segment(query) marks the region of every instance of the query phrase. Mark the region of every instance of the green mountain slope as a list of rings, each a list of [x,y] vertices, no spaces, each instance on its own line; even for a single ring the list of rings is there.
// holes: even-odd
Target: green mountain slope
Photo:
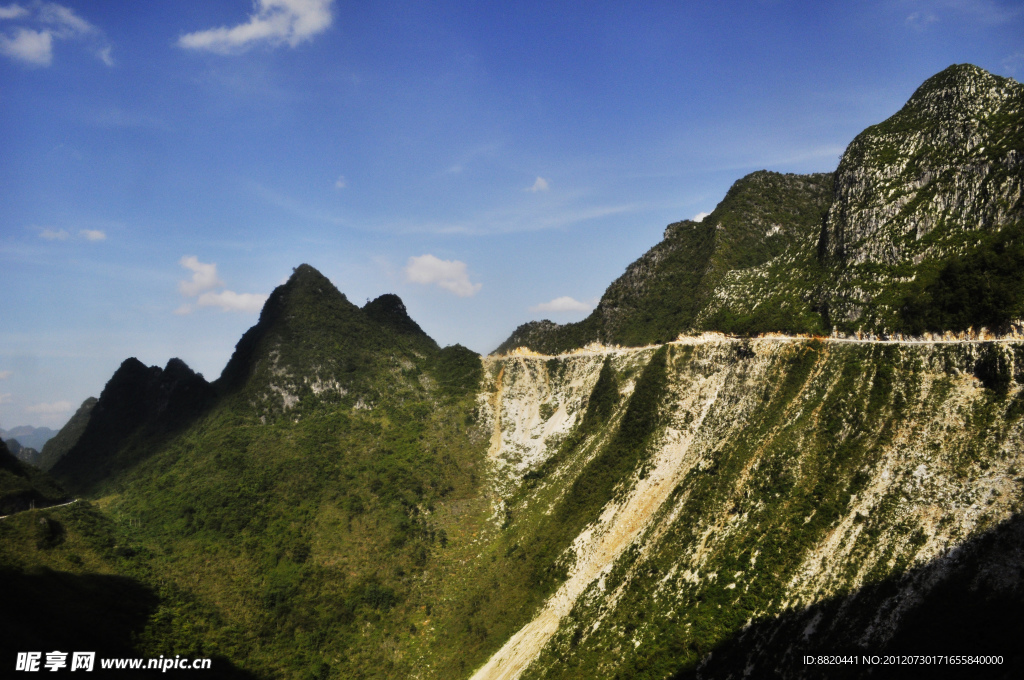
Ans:
[[[79,440],[56,464],[53,471],[86,496],[103,496],[102,509],[130,556],[114,566],[160,595],[155,609],[137,634],[152,643],[169,627],[168,650],[226,656],[260,673],[287,674],[336,666],[378,677],[399,677],[412,671],[414,661],[385,654],[379,646],[428,618],[435,590],[420,587],[437,563],[466,558],[468,528],[484,522],[490,506],[482,496],[486,434],[476,423],[476,390],[483,376],[480,357],[459,345],[441,349],[410,319],[397,296],[382,296],[360,310],[317,271],[304,264],[270,297],[258,323],[244,335],[221,378],[211,385],[174,360],[165,371],[127,360],[104,389]],[[378,629],[366,641],[367,625]]]
[[[83,434],[91,416],[92,411],[98,400],[94,397],[88,397],[80,406],[72,417],[42,448],[39,463],[39,467],[44,470],[48,470],[76,444]]]

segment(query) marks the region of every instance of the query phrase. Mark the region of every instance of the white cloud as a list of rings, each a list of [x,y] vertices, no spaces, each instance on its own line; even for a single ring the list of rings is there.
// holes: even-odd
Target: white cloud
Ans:
[[[326,30],[332,24],[331,5],[334,0],[256,0],[255,12],[250,16],[248,22],[231,27],[223,27],[199,31],[180,36],[178,46],[188,49],[206,50],[222,54],[239,53],[260,42],[265,42],[275,46],[286,43],[292,48]]]
[[[69,37],[98,32],[97,28],[77,15],[72,9],[53,3],[45,3],[40,5],[38,19],[44,23],[54,26],[57,37]]]
[[[67,231],[62,229],[56,230],[48,228],[43,228],[40,233],[40,237],[47,240],[64,240],[68,239],[70,235]]]
[[[468,275],[466,263],[456,260],[442,260],[430,254],[426,254],[418,257],[410,257],[404,271],[408,281],[425,285],[435,284],[444,289],[460,297],[468,297],[473,295],[482,288],[482,284],[471,282]]]
[[[181,266],[193,272],[191,280],[179,281],[179,292],[186,297],[197,297],[196,303],[197,307],[214,307],[226,311],[239,311],[246,312],[259,311],[267,299],[267,295],[247,293],[239,293],[229,290],[213,292],[214,289],[224,287],[225,283],[218,277],[215,263],[201,263],[196,256],[185,256],[178,262]],[[193,306],[186,302],[173,311],[178,315],[187,315],[193,311]]]
[[[527,188],[526,191],[535,193],[540,192],[545,192],[549,190],[550,186],[548,180],[538,176],[532,186]]]
[[[13,373],[11,370],[6,370],[4,371],[0,371],[0,380],[5,380],[9,378]]]
[[[339,176],[334,185],[336,189],[343,189],[347,187],[347,179],[343,176]]]
[[[529,308],[529,311],[536,313],[541,312],[559,313],[562,312],[584,312],[592,310],[592,306],[568,296],[562,296],[545,303],[538,304]]]
[[[26,407],[25,410],[28,413],[50,415],[56,415],[68,412],[72,410],[74,406],[71,401],[58,401],[51,403],[41,403]]]
[[[83,39],[92,43],[97,58],[107,65],[112,66],[111,48],[98,28],[78,15],[73,9],[54,3],[36,1],[31,5],[31,9],[15,4],[0,8],[0,20],[20,20],[27,23],[32,27],[18,26],[12,34],[0,35],[0,53],[34,66],[49,66],[53,59],[53,40]]]
[[[52,62],[52,34],[46,31],[41,32],[29,29],[18,28],[13,38],[0,34],[0,53],[12,58],[34,66],[49,66]]]
[[[197,302],[199,307],[218,307],[224,311],[240,311],[247,312],[260,311],[267,299],[268,295],[247,293],[238,293],[228,290],[217,292],[205,292],[200,295]]]
[[[700,212],[692,217],[692,221],[697,222],[701,222],[711,214],[707,212]]]
[[[2,393],[0,396],[0,404],[11,403],[12,399],[12,393]]]
[[[98,230],[81,230],[80,235],[90,241],[101,241],[107,239],[105,232]]]
[[[28,15],[28,10],[21,6],[16,4],[12,4],[5,7],[0,7],[0,20],[7,19],[21,18]]]
[[[196,256],[185,256],[178,262],[181,266],[194,272],[190,281],[179,281],[179,290],[185,297],[194,297],[205,291],[226,285],[217,276],[215,263],[201,263]]]

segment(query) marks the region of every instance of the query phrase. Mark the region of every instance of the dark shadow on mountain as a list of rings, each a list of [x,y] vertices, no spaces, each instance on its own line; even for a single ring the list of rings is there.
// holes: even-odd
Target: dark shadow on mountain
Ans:
[[[153,591],[137,581],[126,577],[96,574],[77,574],[43,569],[28,573],[4,567],[0,572],[0,582],[3,593],[0,611],[0,644],[6,651],[92,651],[111,656],[134,656],[132,637],[143,628],[158,604],[158,599]],[[9,659],[5,653],[3,663]]]
[[[846,596],[833,598],[777,618],[758,620],[717,647],[695,667],[682,669],[672,676],[673,680],[744,678],[783,678],[787,679],[838,678],[1024,678],[1024,516],[1016,515],[993,529],[946,552],[929,563],[862,588]],[[1002,665],[903,665],[863,664],[864,656],[946,655],[1003,656]],[[857,664],[820,665],[804,663],[804,657],[855,655]]]
[[[170,436],[186,427],[209,408],[216,396],[211,385],[179,359],[171,359],[163,370],[156,366],[147,367],[134,357],[123,362],[104,388],[78,441],[53,466],[50,473],[75,494],[86,494],[95,490],[98,484],[133,466],[157,450],[152,444],[162,437]]]
[[[99,574],[79,574],[42,569],[29,572],[8,568],[0,568],[0,661],[8,670],[13,669],[17,652],[47,652],[58,650],[70,653],[75,651],[96,652],[95,668],[89,677],[106,677],[99,666],[101,658],[144,658],[133,643],[159,605],[159,598],[153,590],[136,580],[127,577]],[[214,658],[206,675],[211,677],[255,680],[256,676],[237,668],[226,659]],[[112,670],[105,673],[111,677],[126,678],[185,677],[186,671],[175,672]],[[194,678],[197,671],[189,671]]]
[[[61,503],[67,500],[67,494],[50,476],[31,465],[17,459],[9,450],[5,442],[0,439],[0,515],[8,515],[35,507],[40,508]]]

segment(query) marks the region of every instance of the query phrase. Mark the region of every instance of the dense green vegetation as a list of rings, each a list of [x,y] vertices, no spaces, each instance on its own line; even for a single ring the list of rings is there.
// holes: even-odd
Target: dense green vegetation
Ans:
[[[937,332],[985,327],[994,330],[1004,328],[1009,321],[1024,317],[1024,226],[1019,223],[995,233],[985,235],[980,244],[964,255],[950,258],[938,264],[930,274],[919,278],[915,287],[907,294],[901,310],[902,320],[909,332],[920,334],[925,331]]]

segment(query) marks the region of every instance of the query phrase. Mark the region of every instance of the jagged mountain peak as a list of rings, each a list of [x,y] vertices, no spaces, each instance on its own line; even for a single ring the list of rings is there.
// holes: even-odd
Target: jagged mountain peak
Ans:
[[[367,316],[378,323],[388,327],[402,335],[419,337],[432,344],[437,345],[409,315],[406,306],[397,294],[386,293],[365,304],[362,310]]]
[[[410,360],[437,352],[438,346],[409,316],[404,304],[397,295],[385,294],[361,308],[354,304],[322,274],[309,264],[297,266],[289,280],[272,292],[261,313],[259,322],[243,335],[216,385],[224,393],[246,388],[250,400],[263,405],[266,414],[289,409],[298,404],[307,392],[341,395],[362,395],[369,401],[396,362],[405,366]]]
[[[129,466],[152,453],[148,448],[117,452],[123,446],[141,436],[173,432],[190,422],[213,402],[214,392],[210,384],[178,357],[169,360],[165,369],[146,365],[134,356],[123,361],[107,383],[94,405],[87,400],[77,414],[54,439],[64,439],[65,451],[48,451],[47,463],[55,477],[76,491],[84,489],[108,476],[112,471]]]

